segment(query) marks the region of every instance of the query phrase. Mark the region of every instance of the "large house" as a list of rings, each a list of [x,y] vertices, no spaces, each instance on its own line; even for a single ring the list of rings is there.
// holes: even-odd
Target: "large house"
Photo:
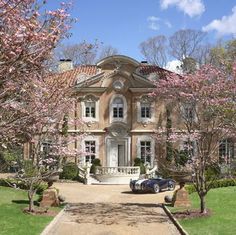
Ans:
[[[80,132],[82,128],[87,135],[79,142],[75,142],[71,148],[79,148],[88,153],[81,158],[79,163],[83,165],[87,162],[92,162],[94,158],[99,158],[103,167],[113,169],[121,167],[129,167],[133,166],[135,158],[140,158],[144,163],[148,163],[152,166],[158,166],[161,161],[165,160],[166,156],[166,148],[165,144],[155,141],[154,134],[158,129],[167,125],[167,114],[165,104],[154,99],[149,95],[155,87],[154,82],[160,78],[171,72],[165,70],[157,66],[147,64],[146,62],[139,62],[129,57],[120,55],[115,55],[103,59],[95,65],[84,65],[73,68],[72,62],[67,60],[61,61],[59,66],[60,74],[63,78],[74,82],[75,90],[78,97],[78,102],[72,113],[78,118],[83,120],[83,127],[72,126],[68,129],[70,133]],[[229,140],[223,140],[220,145],[219,152],[220,156],[234,157],[235,147],[233,143]],[[175,126],[181,125],[181,117],[178,115],[172,115],[172,125]],[[184,146],[184,140],[180,145]]]

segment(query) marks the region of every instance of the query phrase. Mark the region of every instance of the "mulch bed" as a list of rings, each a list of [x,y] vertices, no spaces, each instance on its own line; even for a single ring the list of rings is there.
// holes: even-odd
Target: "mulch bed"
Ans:
[[[206,210],[208,211],[204,214],[199,212],[201,211],[197,210],[184,210],[186,211],[176,212],[172,212],[173,216],[177,219],[190,219],[195,218],[208,217],[212,215],[212,212],[210,210]]]
[[[58,211],[50,210],[43,208],[37,209],[39,208],[35,208],[33,212],[29,212],[28,208],[24,208],[23,211],[26,214],[28,214],[36,216],[40,215],[41,216],[56,216],[58,213]]]

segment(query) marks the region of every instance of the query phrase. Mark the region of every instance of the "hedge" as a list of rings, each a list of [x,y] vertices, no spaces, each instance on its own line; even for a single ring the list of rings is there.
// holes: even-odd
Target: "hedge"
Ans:
[[[14,185],[14,183],[16,187],[24,190],[28,190],[28,188],[26,184],[22,181],[17,179],[0,179],[0,186],[10,187]],[[46,182],[42,182],[38,187],[37,185],[37,189],[36,193],[38,194],[42,194],[41,193],[48,188],[48,184]]]
[[[212,183],[210,188],[212,189],[213,188],[227,187],[230,186],[236,186],[236,179],[219,179],[221,180],[217,180],[213,182]],[[190,194],[196,192],[196,190],[194,186],[195,185],[190,184],[192,185],[186,185],[185,188],[188,192]]]
[[[61,174],[60,175],[60,179],[76,180],[75,179],[77,178],[78,174],[78,168],[76,164],[72,162],[70,162],[66,163],[63,167],[63,170]]]

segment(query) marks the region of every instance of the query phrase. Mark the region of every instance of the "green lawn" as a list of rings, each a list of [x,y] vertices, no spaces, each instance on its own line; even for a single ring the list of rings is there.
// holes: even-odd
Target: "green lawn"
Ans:
[[[185,230],[191,235],[232,235],[236,234],[236,187],[227,187],[223,188],[219,188],[210,190],[207,196],[207,208],[210,208],[213,214],[209,217],[193,219],[184,219],[179,221]],[[199,200],[197,194],[193,192],[190,197],[193,207],[199,208]]]
[[[27,207],[27,195],[25,191],[4,187],[0,187],[0,235],[33,235],[40,234],[46,225],[51,221],[53,217],[49,216],[35,216],[24,214],[22,211],[23,208]]]

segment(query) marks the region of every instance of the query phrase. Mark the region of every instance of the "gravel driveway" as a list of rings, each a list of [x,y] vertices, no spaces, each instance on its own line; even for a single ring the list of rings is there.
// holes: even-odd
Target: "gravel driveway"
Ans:
[[[179,232],[171,222],[163,210],[158,204],[163,202],[164,196],[173,192],[164,192],[157,194],[135,194],[131,193],[129,187],[126,185],[85,185],[78,183],[55,183],[55,186],[60,190],[60,194],[66,197],[66,201],[70,204],[58,221],[47,234],[54,235],[155,235],[178,235]]]

